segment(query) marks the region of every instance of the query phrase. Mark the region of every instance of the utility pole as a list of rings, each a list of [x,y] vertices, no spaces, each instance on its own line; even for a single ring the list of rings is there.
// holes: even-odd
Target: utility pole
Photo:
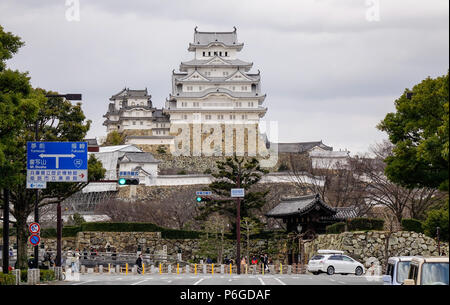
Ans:
[[[35,191],[35,198],[34,217],[34,222],[39,223],[39,191],[37,188]],[[34,248],[35,265],[39,270],[39,247],[37,244]],[[37,120],[35,124],[35,140],[36,142],[39,141],[39,134],[38,136],[39,128],[39,121]]]
[[[3,217],[3,273],[5,274],[9,273],[9,189],[5,188],[4,190]]]
[[[57,248],[56,261],[56,265],[57,267],[61,267],[62,249],[61,243],[62,239],[62,230],[61,211],[61,204],[59,201],[57,204]]]
[[[237,204],[236,223],[236,231],[237,237],[236,252],[237,260],[236,258],[237,268],[237,274],[241,274],[240,265],[240,197],[237,197]],[[238,170],[238,174],[236,184],[237,182],[237,188],[240,188],[240,169],[241,171],[240,164],[239,165]]]

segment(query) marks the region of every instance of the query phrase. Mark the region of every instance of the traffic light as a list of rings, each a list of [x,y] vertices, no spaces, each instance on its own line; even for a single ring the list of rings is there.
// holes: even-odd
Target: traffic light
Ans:
[[[211,199],[210,197],[206,196],[198,196],[197,195],[196,200],[198,203],[203,202],[210,201]]]
[[[137,178],[121,178],[118,180],[118,184],[121,185],[138,185],[139,183],[139,179]]]

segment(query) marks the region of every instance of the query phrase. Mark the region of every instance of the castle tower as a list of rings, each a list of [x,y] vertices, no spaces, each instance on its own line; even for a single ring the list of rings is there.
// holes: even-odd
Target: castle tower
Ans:
[[[264,143],[258,129],[260,119],[264,116],[267,110],[263,105],[266,95],[261,93],[260,82],[260,73],[250,73],[253,63],[247,62],[238,58],[238,52],[242,50],[244,44],[238,42],[236,28],[231,32],[200,32],[195,28],[194,41],[189,44],[188,51],[194,52],[194,59],[186,62],[182,62],[178,72],[173,71],[172,78],[172,92],[167,100],[164,112],[170,115],[170,121],[171,125],[170,134],[175,137],[172,153],[176,155],[191,155],[195,156],[222,155],[261,155],[265,147]]]

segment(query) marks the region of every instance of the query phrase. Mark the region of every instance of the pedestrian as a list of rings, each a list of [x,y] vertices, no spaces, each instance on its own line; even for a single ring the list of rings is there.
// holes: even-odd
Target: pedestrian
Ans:
[[[87,257],[88,253],[86,248],[84,248],[83,251],[84,256],[84,260],[87,260]]]
[[[257,256],[253,256],[252,261],[251,260],[252,265],[257,265],[258,261],[256,257]]]
[[[263,258],[264,270],[266,270],[269,274],[270,272],[270,270],[268,266],[269,262],[268,254],[266,252]]]
[[[28,262],[28,267],[29,269],[33,269],[37,268],[35,266],[35,259],[33,254],[32,254],[29,259]]]
[[[139,255],[136,261],[137,269],[138,274],[141,274],[142,270],[142,254],[139,254]]]

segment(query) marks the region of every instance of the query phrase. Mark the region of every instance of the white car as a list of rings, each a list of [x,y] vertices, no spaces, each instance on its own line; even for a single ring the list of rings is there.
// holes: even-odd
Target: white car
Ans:
[[[322,272],[326,272],[327,274],[332,275],[336,273],[347,274],[355,274],[359,276],[365,273],[365,269],[363,265],[359,262],[348,256],[344,255],[344,251],[334,250],[319,250],[318,253],[311,258],[308,263],[308,271],[316,275]]]

